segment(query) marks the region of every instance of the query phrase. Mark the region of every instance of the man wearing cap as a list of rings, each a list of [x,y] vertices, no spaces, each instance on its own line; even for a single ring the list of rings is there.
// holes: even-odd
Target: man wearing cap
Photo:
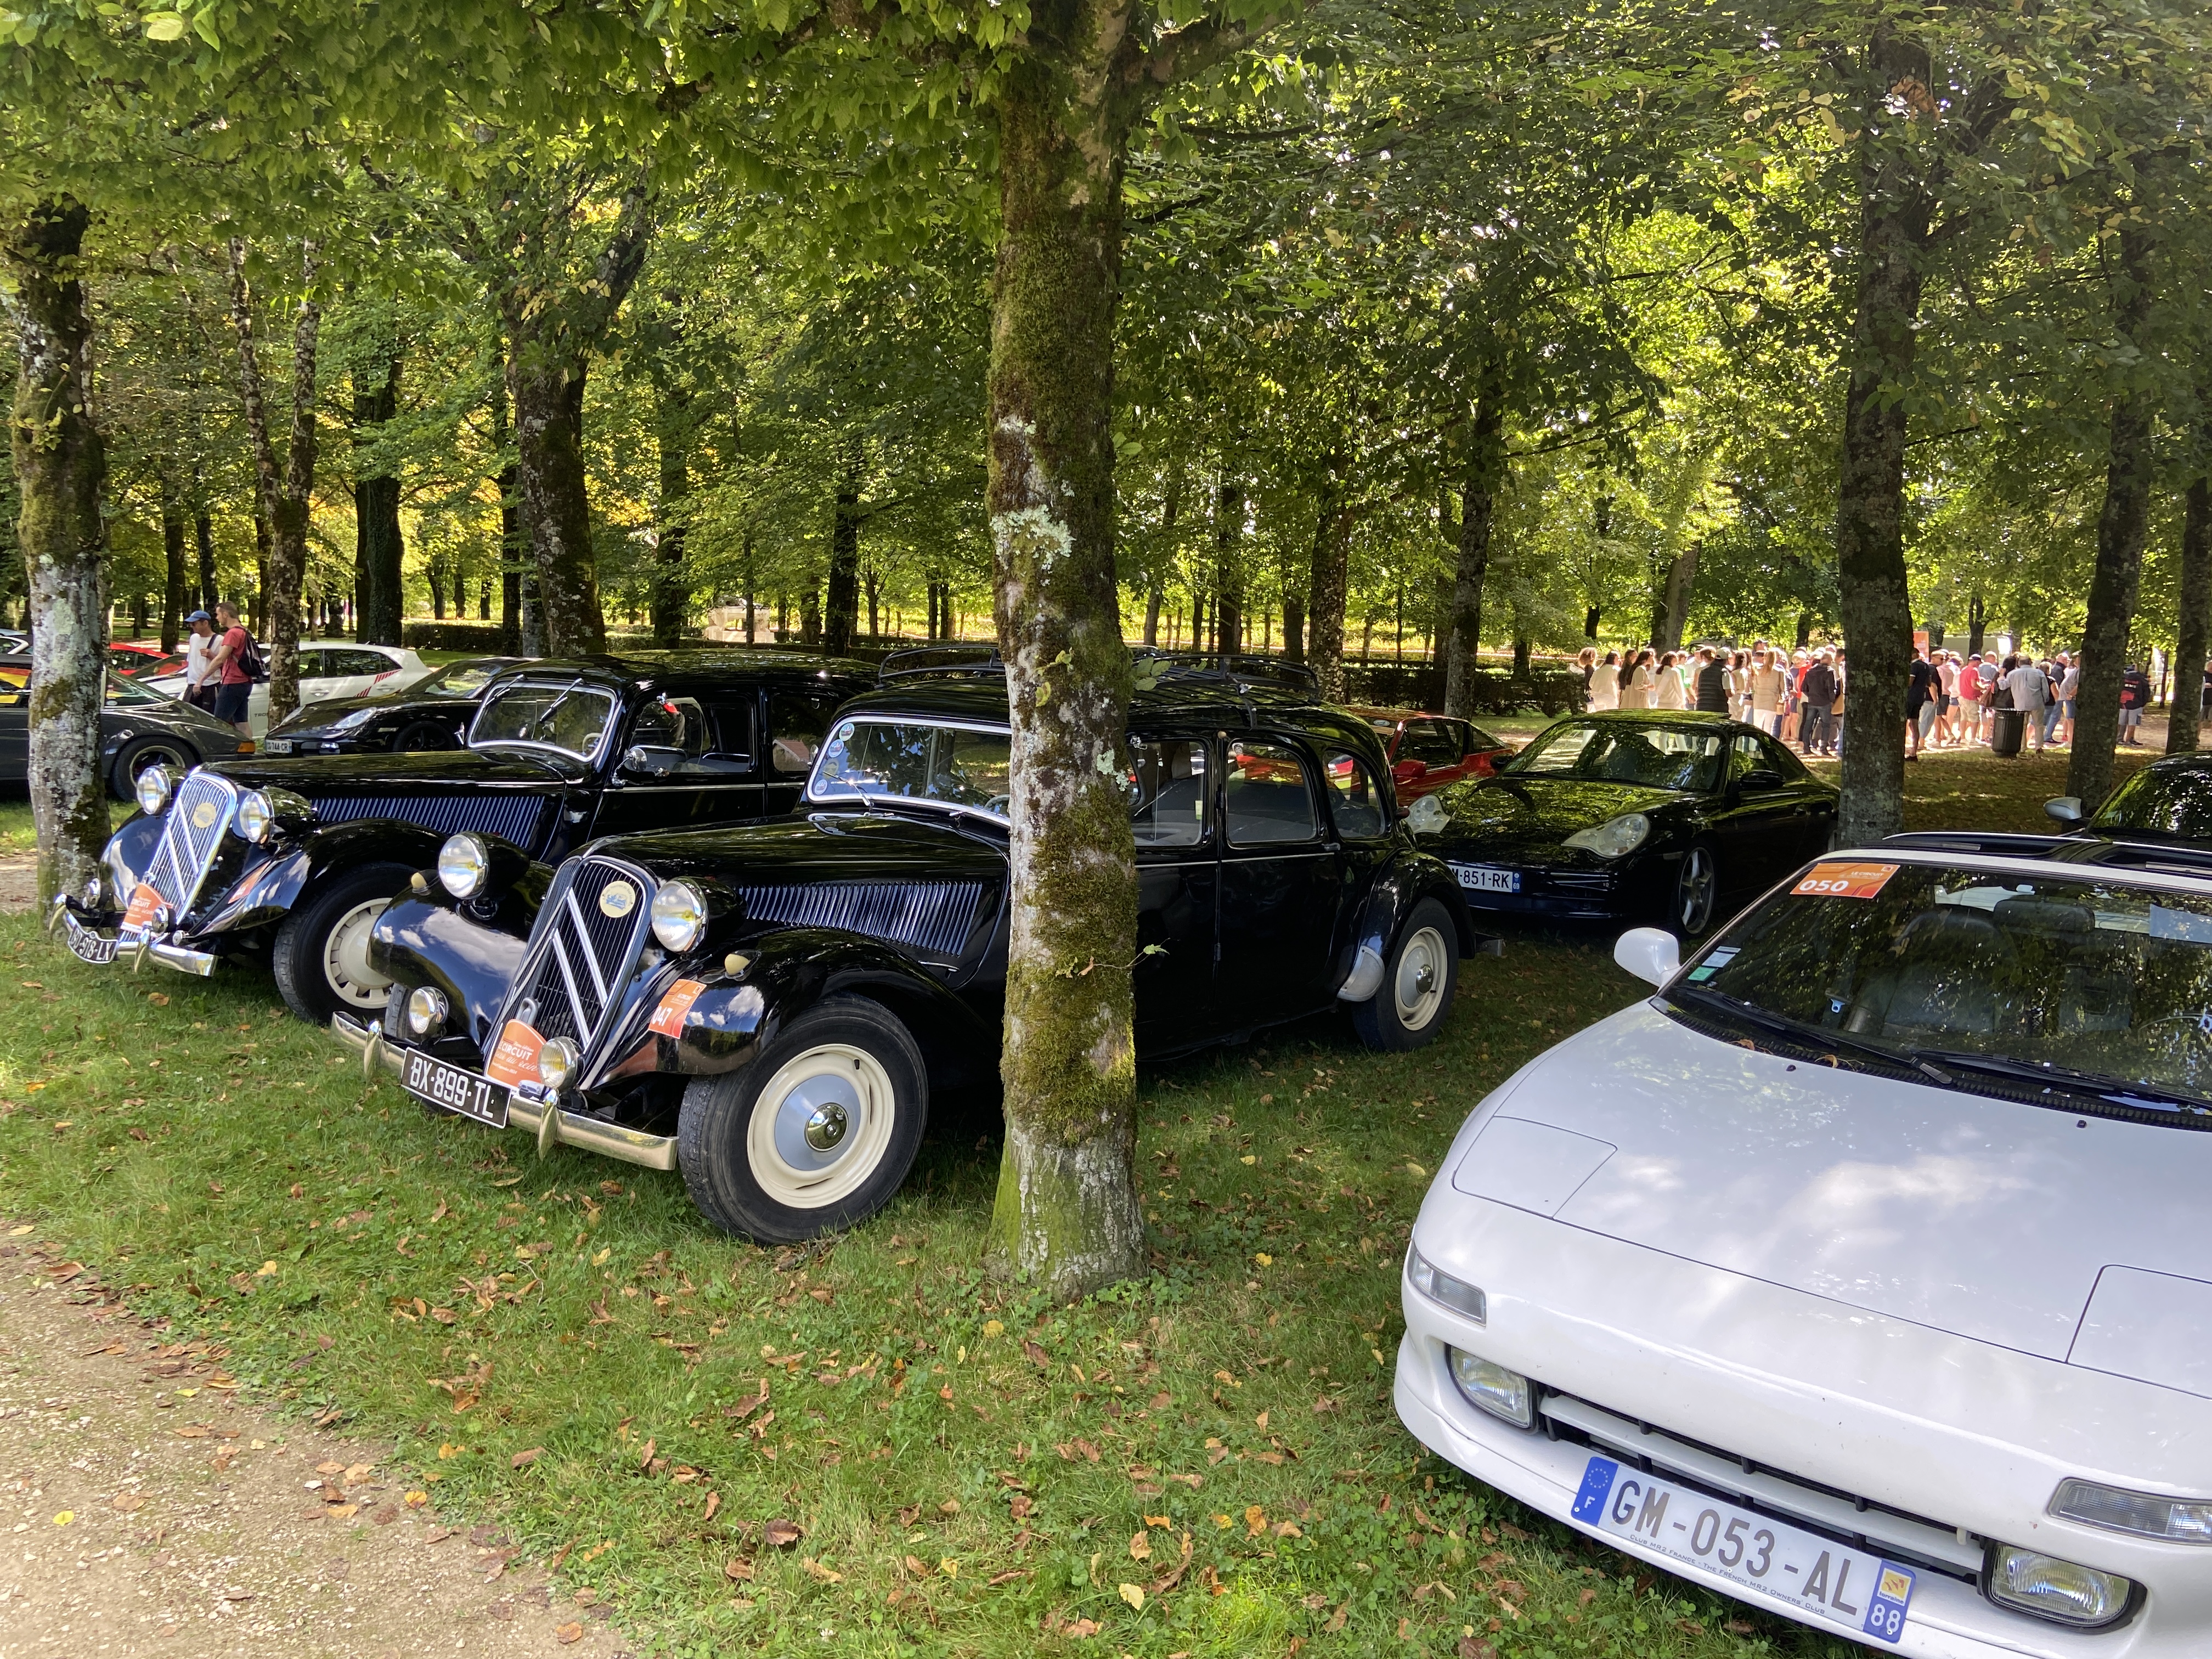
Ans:
[[[185,619],[191,630],[185,642],[185,669],[186,688],[184,700],[191,705],[212,713],[215,706],[217,685],[216,669],[212,654],[216,643],[209,612],[197,609]]]

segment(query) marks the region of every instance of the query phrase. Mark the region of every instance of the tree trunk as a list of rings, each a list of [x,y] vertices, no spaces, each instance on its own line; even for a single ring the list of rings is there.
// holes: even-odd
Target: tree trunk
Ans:
[[[296,316],[294,342],[292,419],[284,470],[280,477],[269,428],[245,271],[246,244],[236,237],[229,243],[233,318],[239,341],[242,399],[261,504],[270,531],[264,599],[269,638],[269,722],[273,726],[298,708],[298,645],[313,477],[317,452],[315,377],[320,309],[311,295],[315,269],[313,243],[302,245],[303,296]]]
[[[1867,846],[1901,830],[1905,704],[1912,640],[1903,538],[1904,460],[1909,420],[1903,395],[1913,376],[1929,207],[1904,136],[1889,132],[1891,88],[1909,81],[1924,88],[1929,76],[1926,58],[1881,23],[1871,43],[1857,165],[1862,198],[1858,286],[1840,459],[1837,544],[1841,614],[1848,653],[1849,740],[1841,766],[1840,845]]]
[[[830,655],[842,655],[851,650],[858,619],[860,463],[857,455],[848,455],[838,483],[834,503],[831,545],[823,624],[823,649]]]
[[[756,623],[756,596],[757,592],[756,547],[754,532],[749,528],[744,535],[742,554],[743,591],[744,642],[750,647],[757,643]]]
[[[1455,578],[1446,647],[1446,680],[1443,713],[1463,719],[1474,714],[1484,585],[1486,581],[1497,494],[1505,477],[1504,399],[1501,368],[1493,358],[1486,358],[1480,375],[1472,422],[1468,434]]]
[[[219,599],[217,565],[210,517],[206,512],[201,512],[195,515],[194,530],[201,597],[199,605],[211,613]]]
[[[822,641],[822,629],[820,589],[815,582],[811,580],[801,598],[801,639],[803,643],[810,647],[818,647]]]
[[[165,584],[159,641],[164,653],[173,653],[178,650],[180,622],[185,608],[187,581],[186,532],[184,507],[172,480],[165,472],[159,479],[161,528],[165,558]]]
[[[592,542],[582,426],[586,366],[562,355],[526,350],[509,358],[506,380],[514,413],[520,517],[530,545],[529,574],[535,578],[538,618],[534,644],[526,637],[525,650],[531,654],[597,654],[606,650],[606,635]]]
[[[2203,710],[2203,679],[2209,655],[2212,655],[2212,480],[2201,470],[2187,486],[2180,544],[2178,602],[2179,623],[2166,748],[2168,754],[2192,751],[2198,748]],[[2203,430],[2203,441],[2212,448],[2212,422]]]
[[[1661,651],[1679,651],[1686,629],[1689,607],[1702,545],[1694,542],[1670,562],[1662,596],[1663,618],[1655,643]]]
[[[257,501],[253,518],[256,577],[254,589],[250,599],[249,630],[258,637],[264,637],[267,623],[269,575],[272,539],[265,510],[258,502],[257,489]]]
[[[501,652],[507,653],[524,653],[523,576],[529,541],[521,526],[519,466],[511,459],[501,465],[495,478],[500,493]],[[492,441],[495,452],[503,454],[513,440],[504,373],[491,395]]]
[[[1315,541],[1309,574],[1306,659],[1317,676],[1325,701],[1341,702],[1345,695],[1343,658],[1350,544],[1357,515],[1351,505],[1347,458],[1341,449],[1331,452],[1321,489]]]
[[[1244,513],[1244,495],[1239,484],[1223,480],[1218,487],[1215,522],[1215,573],[1219,650],[1225,657],[1240,653],[1243,642],[1242,545]]]
[[[1971,597],[1969,604],[1969,635],[1968,653],[1970,657],[1982,653],[1984,649],[1986,613],[1983,596],[1978,592]]]
[[[106,477],[104,447],[92,414],[92,337],[77,263],[89,215],[82,205],[65,197],[40,204],[6,227],[3,254],[10,281],[0,288],[0,304],[16,330],[18,367],[10,422],[11,457],[18,496],[17,538],[27,580],[32,641],[27,781],[33,814],[40,897],[79,891],[96,872],[109,834],[108,796],[102,772],[102,715],[108,608],[101,500]]]
[[[2128,660],[2129,638],[2139,592],[2155,459],[2151,439],[2157,400],[2147,391],[2129,387],[2115,391],[2110,416],[2106,492],[2099,520],[2097,555],[2089,587],[2067,790],[2093,810],[2111,792],[2123,672]],[[2154,348],[2147,338],[2153,307],[2149,232],[2131,225],[2119,233],[2119,256],[2112,299],[2116,332],[2148,357]]]
[[[656,645],[667,649],[680,644],[688,619],[690,595],[684,574],[688,518],[689,454],[692,434],[691,393],[671,379],[659,387],[658,453],[659,480],[659,529],[651,607],[653,637]]]
[[[988,389],[989,464],[987,502],[994,548],[994,606],[1013,732],[1009,846],[1012,896],[1002,1071],[1006,1137],[993,1225],[994,1261],[1065,1298],[1143,1271],[1143,1231],[1133,1171],[1136,1111],[1131,967],[1137,952],[1133,842],[1121,785],[1131,667],[1120,631],[1114,547],[1113,330],[1121,256],[1124,118],[1079,100],[1103,97],[1087,70],[1070,85],[1035,59],[1016,59],[997,101],[1001,208]]]
[[[1290,662],[1303,662],[1305,659],[1304,628],[1305,624],[1304,605],[1287,580],[1285,585],[1282,605],[1282,634],[1284,656]]]
[[[1524,635],[1516,635],[1512,641],[1513,664],[1512,673],[1515,679],[1528,680],[1531,672],[1531,641]]]
[[[399,514],[401,489],[397,476],[366,473],[357,465],[354,489],[356,515],[356,638],[365,642],[398,646],[404,609],[403,575],[404,548]],[[387,356],[381,377],[365,382],[356,379],[353,399],[353,442],[359,449],[374,441],[382,426],[396,416],[403,356],[396,344]]]

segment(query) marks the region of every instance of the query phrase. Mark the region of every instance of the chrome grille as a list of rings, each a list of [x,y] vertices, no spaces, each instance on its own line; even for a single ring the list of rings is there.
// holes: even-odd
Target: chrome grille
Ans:
[[[640,870],[610,860],[583,856],[566,862],[556,874],[502,1018],[522,1018],[544,1037],[572,1036],[587,1054],[599,1039],[635,969],[647,933],[654,884]],[[619,917],[609,917],[600,908],[600,898],[617,880],[627,881],[637,890],[634,907]]]
[[[224,780],[196,769],[179,785],[164,824],[162,836],[145,878],[179,920],[188,913],[230,826],[240,796],[235,786]],[[197,822],[204,808],[212,812],[204,825]]]
[[[529,848],[534,848],[538,821],[550,803],[544,796],[479,793],[456,796],[364,796],[316,797],[313,802],[318,823],[331,823],[368,818],[391,819],[417,825],[432,832],[447,836],[465,831],[492,834]]]
[[[836,928],[904,945],[936,956],[957,956],[965,943],[985,891],[981,883],[853,882],[747,887],[739,889],[748,920],[796,926]]]

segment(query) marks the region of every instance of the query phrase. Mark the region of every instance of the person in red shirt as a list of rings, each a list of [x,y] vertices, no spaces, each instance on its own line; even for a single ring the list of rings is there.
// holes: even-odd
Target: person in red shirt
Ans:
[[[243,661],[251,638],[240,623],[235,605],[228,600],[216,605],[216,617],[223,631],[220,641],[210,655],[210,663],[218,677],[214,712],[216,718],[234,725],[241,736],[250,737],[249,706],[253,681]]]

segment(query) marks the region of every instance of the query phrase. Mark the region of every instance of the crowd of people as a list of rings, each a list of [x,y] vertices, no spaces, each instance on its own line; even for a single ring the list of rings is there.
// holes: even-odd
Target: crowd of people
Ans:
[[[1786,650],[1757,639],[1748,650],[1711,645],[1676,652],[1646,648],[1617,653],[1583,648],[1577,662],[1588,688],[1589,708],[1691,709],[1731,714],[1769,732],[1806,757],[1840,757],[1846,724],[1849,678],[1844,648],[1826,646]],[[2079,655],[2062,652],[2051,657],[1922,647],[1915,650],[1907,690],[1906,759],[1917,759],[1923,749],[1997,748],[2003,752],[2066,746],[2073,741],[2081,667]],[[2152,697],[2149,678],[2140,665],[2131,665],[2124,672],[2118,741],[2136,746],[2141,719]],[[2020,743],[1998,744],[1996,715],[2013,710],[2022,715]]]

